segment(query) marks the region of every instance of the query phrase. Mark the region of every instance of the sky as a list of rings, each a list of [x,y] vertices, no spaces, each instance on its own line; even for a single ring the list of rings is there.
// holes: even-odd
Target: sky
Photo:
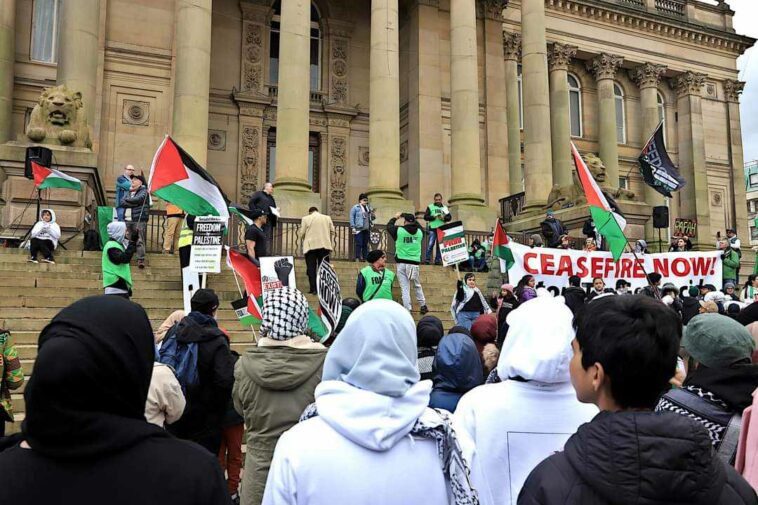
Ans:
[[[745,54],[738,59],[739,79],[747,82],[740,101],[740,112],[744,157],[745,162],[758,159],[758,44],[748,50]],[[746,35],[758,39],[758,0],[728,0],[728,4],[736,13],[733,19],[734,28],[738,34]]]

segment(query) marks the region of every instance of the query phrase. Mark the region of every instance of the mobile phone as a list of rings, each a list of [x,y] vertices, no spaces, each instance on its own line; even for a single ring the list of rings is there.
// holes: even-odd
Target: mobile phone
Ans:
[[[717,231],[716,235],[717,239],[720,239],[721,238],[721,234],[720,231]]]

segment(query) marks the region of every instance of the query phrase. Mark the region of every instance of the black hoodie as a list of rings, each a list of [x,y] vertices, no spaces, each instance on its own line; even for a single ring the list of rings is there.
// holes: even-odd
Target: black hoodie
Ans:
[[[598,414],[592,421],[581,426],[565,445],[565,450],[547,458],[532,471],[518,497],[518,505],[758,505],[758,498],[748,483],[713,453],[708,435],[697,422],[679,414],[630,411],[612,413],[606,411]]]

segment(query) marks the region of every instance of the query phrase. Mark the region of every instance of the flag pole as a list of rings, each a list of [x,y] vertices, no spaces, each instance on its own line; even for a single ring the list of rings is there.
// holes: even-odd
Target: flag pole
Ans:
[[[243,293],[239,282],[237,276],[236,271],[232,268],[233,275],[237,286],[239,295],[242,297]],[[250,325],[250,328],[253,333],[254,339],[254,340],[257,344],[257,336],[255,331],[254,326]]]

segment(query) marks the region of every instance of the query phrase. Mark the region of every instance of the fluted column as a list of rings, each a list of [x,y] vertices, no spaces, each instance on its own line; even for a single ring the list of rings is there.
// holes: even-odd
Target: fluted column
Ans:
[[[98,56],[99,42],[100,0],[62,0],[60,4],[60,32],[57,72],[57,84],[64,84],[71,90],[81,92],[86,115],[90,126],[95,124]]]
[[[618,143],[616,126],[617,122],[614,88],[614,81],[618,68],[623,62],[623,57],[606,53],[602,53],[588,62],[587,67],[589,71],[595,75],[597,81],[599,146],[599,156],[606,167],[606,180],[603,185],[607,187],[619,187]]]
[[[286,191],[310,191],[310,185],[308,181],[308,153],[310,86],[309,78],[310,66],[310,2],[306,0],[282,0],[281,5],[280,52],[277,107],[276,152],[276,173],[275,186]]]
[[[697,243],[706,246],[712,237],[710,232],[709,197],[707,189],[706,159],[702,106],[702,88],[707,76],[700,73],[686,72],[674,78],[671,83],[677,94],[679,158],[679,168],[687,183],[679,192],[680,207],[679,212],[680,217],[697,219]]]
[[[450,0],[451,46],[451,154],[452,176],[452,196],[449,203],[464,204],[480,204],[484,201],[482,193],[479,134],[479,107],[476,20],[475,3],[471,0]]]
[[[571,184],[572,180],[570,148],[571,136],[568,79],[568,68],[572,58],[576,55],[577,47],[558,43],[553,43],[548,53],[550,96],[550,111],[552,142],[552,166],[553,184],[563,186]]]
[[[12,132],[12,111],[14,76],[15,46],[15,0],[6,0],[0,3],[0,143],[10,140]]]
[[[643,118],[642,125],[642,135],[640,140],[643,145],[652,136],[660,121],[658,108],[657,91],[661,78],[667,67],[663,65],[646,63],[630,71],[630,77],[640,89],[640,98]],[[664,196],[645,183],[644,190],[645,202],[652,207],[664,205]],[[655,230],[651,219],[645,224],[645,238],[650,239],[655,238]]]
[[[725,80],[723,84],[725,93],[727,113],[729,128],[728,132],[730,161],[732,205],[731,225],[737,229],[738,237],[749,237],[749,230],[746,204],[741,206],[740,202],[746,202],[746,193],[744,181],[743,152],[739,102],[740,95],[745,87],[745,82],[734,80]]]
[[[535,207],[544,206],[552,185],[552,165],[549,91],[547,65],[545,26],[545,0],[521,0],[522,42],[522,85],[523,107],[525,182],[525,207]]]
[[[523,174],[521,166],[521,132],[519,116],[520,112],[520,107],[518,91],[518,61],[521,55],[521,33],[504,33],[503,37],[505,64],[505,85],[507,110],[508,144],[509,190],[510,195],[523,191]]]

